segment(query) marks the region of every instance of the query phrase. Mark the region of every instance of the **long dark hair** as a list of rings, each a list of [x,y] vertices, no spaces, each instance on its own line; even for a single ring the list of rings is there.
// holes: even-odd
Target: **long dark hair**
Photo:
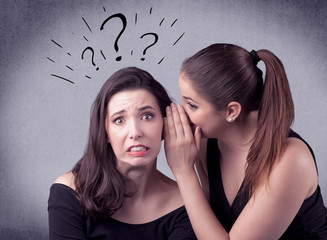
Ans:
[[[103,218],[111,215],[123,206],[123,198],[129,196],[130,193],[126,193],[125,188],[125,183],[127,179],[119,173],[116,167],[116,158],[112,148],[108,140],[105,125],[105,121],[107,114],[107,106],[112,96],[117,93],[125,90],[140,89],[144,89],[150,92],[156,99],[161,111],[163,118],[166,114],[165,108],[172,102],[165,88],[147,72],[135,67],[128,67],[120,70],[116,72],[105,82],[97,96],[92,106],[88,141],[84,155],[72,170],[75,178],[75,183],[77,195],[81,203],[84,207],[90,217],[95,218]]]
[[[287,78],[282,62],[271,52],[267,50],[260,50],[256,53],[264,63],[266,68],[265,81],[263,82],[261,70],[257,66],[250,53],[245,49],[235,45],[229,44],[213,44],[195,54],[184,62],[181,70],[190,80],[198,93],[218,110],[224,110],[230,102],[234,101],[239,102],[242,108],[240,116],[240,120],[252,111],[258,110],[258,115],[257,130],[248,154],[243,189],[249,189],[250,197],[260,184],[267,179],[275,162],[277,161],[281,154],[294,117],[294,109],[293,102]]]

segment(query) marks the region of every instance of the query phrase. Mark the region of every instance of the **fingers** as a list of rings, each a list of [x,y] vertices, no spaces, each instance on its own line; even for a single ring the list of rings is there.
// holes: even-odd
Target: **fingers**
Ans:
[[[174,121],[171,108],[169,105],[166,109],[166,117],[164,122],[165,126],[165,137],[166,139],[171,138],[176,138],[176,134]]]
[[[180,104],[178,107],[178,110],[183,129],[184,134],[186,138],[192,138],[193,136],[191,127],[187,116],[185,112],[183,107]]]
[[[170,104],[172,105],[166,108],[166,114],[167,116],[164,121],[165,126],[164,131],[165,137],[166,139],[171,138],[178,138],[180,137],[188,139],[193,139],[193,135],[191,127],[187,116],[182,106],[178,105],[177,107],[175,103]],[[201,138],[201,134],[199,131],[199,138]]]
[[[171,107],[173,120],[176,133],[177,137],[179,136],[184,137],[184,129],[182,123],[182,121],[180,115],[179,109],[174,102],[173,104],[172,102]]]
[[[175,139],[179,136],[184,136],[184,133],[181,121],[177,108],[176,104],[172,103],[170,107],[169,105],[166,109],[166,120],[164,121],[165,127],[165,134],[166,138]]]

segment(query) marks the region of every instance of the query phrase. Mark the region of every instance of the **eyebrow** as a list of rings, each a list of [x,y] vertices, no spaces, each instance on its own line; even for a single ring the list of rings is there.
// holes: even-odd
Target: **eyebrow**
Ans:
[[[153,106],[147,105],[145,106],[140,108],[137,110],[142,111],[148,109],[156,110],[152,107]]]
[[[110,118],[115,117],[113,116],[119,115],[125,112],[127,110],[122,110],[117,112],[116,112],[111,115]]]
[[[141,107],[136,110],[140,111],[143,111],[149,109],[155,110],[152,106],[148,105]],[[124,109],[119,111],[118,111],[112,114],[110,117],[111,118],[117,115],[123,114],[123,113],[127,111]]]
[[[198,102],[197,102],[190,97],[183,96],[184,99],[193,101],[194,102],[198,104]]]

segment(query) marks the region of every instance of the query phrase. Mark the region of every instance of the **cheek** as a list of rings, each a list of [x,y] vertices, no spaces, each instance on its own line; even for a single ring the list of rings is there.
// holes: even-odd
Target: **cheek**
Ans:
[[[195,125],[199,125],[200,127],[201,123],[201,117],[199,117],[199,114],[189,109],[185,109],[185,110],[190,122],[191,123]]]
[[[124,132],[123,130],[119,131],[115,130],[116,129],[112,129],[108,131],[107,130],[107,135],[108,141],[112,146],[113,150],[116,151],[117,146],[122,146],[124,137],[123,132]]]
[[[160,145],[161,143],[162,138],[163,140],[163,121],[162,124],[155,125],[151,127],[151,131],[150,132],[151,134],[151,138],[154,142],[155,143],[159,142]]]

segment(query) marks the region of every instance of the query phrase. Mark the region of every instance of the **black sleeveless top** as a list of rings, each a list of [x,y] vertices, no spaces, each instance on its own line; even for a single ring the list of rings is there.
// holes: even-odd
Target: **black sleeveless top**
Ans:
[[[248,190],[243,191],[242,193],[238,192],[231,206],[229,204],[224,191],[220,167],[220,152],[217,143],[217,139],[208,139],[207,150],[207,162],[209,183],[210,195],[210,204],[213,211],[216,216],[227,232],[229,232],[238,217],[249,200],[248,195]],[[319,185],[315,192],[308,198],[304,201],[296,216],[290,225],[281,237],[280,239],[327,239],[327,211],[323,201]],[[298,134],[291,130],[288,137],[294,137],[300,139],[307,145],[313,156],[315,158],[311,148]]]

